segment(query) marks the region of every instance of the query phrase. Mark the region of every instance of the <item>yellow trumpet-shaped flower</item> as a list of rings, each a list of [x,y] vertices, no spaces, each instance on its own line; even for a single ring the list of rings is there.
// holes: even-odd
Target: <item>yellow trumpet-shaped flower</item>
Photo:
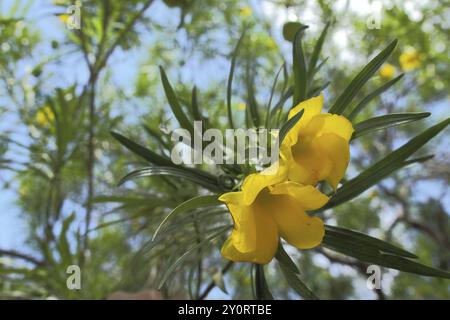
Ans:
[[[55,116],[52,110],[49,106],[46,106],[37,112],[35,119],[37,123],[41,126],[45,127],[46,126],[50,123],[54,121],[55,117]]]
[[[326,180],[335,190],[345,172],[350,158],[349,141],[354,130],[350,121],[343,116],[325,113],[321,114],[323,103],[323,95],[321,95],[302,102],[291,110],[288,117],[291,118],[303,109],[304,111],[303,115],[293,128],[289,131],[280,147],[280,152],[286,159],[288,170],[288,179],[303,184],[315,185],[320,181]]]
[[[412,50],[403,53],[400,55],[399,60],[401,67],[404,71],[411,71],[419,67],[421,63],[421,54],[416,51]]]
[[[388,63],[385,63],[381,68],[379,72],[381,78],[385,80],[389,80],[393,78],[395,74],[396,70],[396,68],[392,65]]]
[[[328,197],[312,186],[307,186],[291,181],[285,181],[287,172],[285,165],[281,164],[276,175],[265,175],[264,172],[250,175],[244,181],[241,191],[223,194],[219,199],[227,205],[234,221],[234,228],[231,234],[222,247],[222,254],[225,258],[237,262],[249,262],[263,264],[270,262],[275,255],[280,237],[299,249],[309,249],[319,245],[324,235],[324,224],[320,218],[308,216],[305,211],[318,209],[327,203]]]

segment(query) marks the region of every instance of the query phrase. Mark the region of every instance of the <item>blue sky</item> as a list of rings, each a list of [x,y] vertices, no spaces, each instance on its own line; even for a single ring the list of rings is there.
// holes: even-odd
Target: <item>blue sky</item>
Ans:
[[[22,251],[28,251],[24,243],[27,231],[25,222],[16,203],[16,197],[14,191],[2,189],[0,193],[0,201],[2,208],[0,215],[0,248],[18,249]],[[64,25],[53,15],[55,11],[48,5],[52,1],[35,1],[27,17],[27,21],[41,31],[44,44],[39,49],[34,61],[25,62],[20,66],[25,73],[27,66],[32,66],[41,59],[51,53],[50,41],[54,39],[62,40],[66,31]],[[147,60],[145,45],[140,48],[124,53],[119,51],[114,56],[112,62],[114,64],[113,81],[122,88],[132,88],[135,75],[139,72],[140,63]],[[200,87],[206,87],[211,79],[216,74],[220,74],[219,70],[228,70],[228,62],[220,59],[217,64],[207,63],[203,65],[198,60],[185,67],[187,71],[182,75],[187,80],[192,80]],[[60,67],[66,70],[60,71],[67,75],[67,82],[70,83],[75,79],[82,83],[87,77],[86,69],[82,66],[82,62],[72,57]],[[443,188],[449,187],[431,182],[427,182],[417,185],[417,199],[424,201],[429,197],[438,197]],[[425,121],[430,125],[445,117],[449,117],[448,101],[442,101],[432,105],[424,106],[424,110],[433,110],[433,115]],[[179,17],[163,7],[161,3],[157,2],[154,9],[161,13],[157,18],[165,23],[176,26]],[[18,120],[9,114],[0,124],[0,130],[13,129]],[[437,150],[450,150],[450,139],[448,130],[440,135],[447,137],[441,139]],[[1,12],[6,12],[14,1],[10,0],[1,0]],[[212,296],[219,298],[224,297],[219,290],[215,289]],[[450,209],[450,197],[443,199],[446,208]],[[11,179],[11,173],[1,172],[2,178]],[[26,137],[18,135],[19,141],[26,142]],[[147,35],[145,41],[152,41],[151,35]],[[188,72],[193,69],[205,72]],[[290,18],[289,14],[283,19]],[[1,103],[6,102],[0,98]],[[280,24],[278,20],[275,24]]]

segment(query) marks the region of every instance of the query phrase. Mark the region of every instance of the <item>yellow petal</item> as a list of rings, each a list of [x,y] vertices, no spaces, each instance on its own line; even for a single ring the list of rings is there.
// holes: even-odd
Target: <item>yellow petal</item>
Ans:
[[[292,118],[297,113],[304,109],[304,113],[297,123],[292,127],[286,135],[280,147],[280,152],[282,155],[286,154],[287,149],[296,144],[301,133],[311,120],[311,119],[320,114],[323,104],[323,94],[320,95],[307,100],[300,103],[289,112],[288,119]]]
[[[312,117],[321,113],[323,105],[324,100],[323,93],[320,94],[320,95],[309,99],[302,102],[290,110],[288,117],[289,120],[291,118],[299,112],[304,109],[304,113],[299,121],[300,122],[306,123],[310,121]]]
[[[248,205],[252,204],[260,192],[260,191],[269,186],[280,182],[286,179],[287,175],[287,169],[283,161],[279,161],[271,165],[269,168],[267,168],[259,173],[252,174],[246,177],[242,185],[242,190],[244,194],[244,200],[243,204]]]
[[[353,127],[350,121],[343,116],[339,115],[330,114],[326,113],[313,117],[305,129],[303,135],[308,136],[319,136],[328,133],[332,133],[337,135],[343,138],[347,141],[349,141],[354,131]],[[299,139],[305,140],[303,136]]]
[[[263,264],[269,262],[275,254],[278,244],[278,233],[276,225],[270,210],[265,210],[267,206],[263,205],[268,199],[266,194],[261,195],[262,202],[260,200],[249,206],[243,204],[244,195],[243,192],[233,192],[222,195],[219,199],[227,204],[234,221],[234,229],[229,239],[225,244],[222,250],[223,255],[227,258],[233,261],[246,261]]]
[[[274,213],[274,217],[281,237],[285,239],[287,242],[300,249],[309,249],[320,245],[324,235],[324,225],[322,220],[317,217],[311,217],[306,214],[300,202],[296,199],[288,195],[277,196],[277,205],[278,209]]]
[[[296,199],[297,203],[305,210],[314,210],[318,209],[322,207],[328,202],[329,198],[318,190],[318,189],[310,185],[304,185],[291,181],[285,181],[287,182],[280,183],[270,188],[270,193],[274,195],[280,195],[285,194],[290,196]]]
[[[326,179],[335,191],[337,187],[339,182],[343,177],[347,168],[349,162],[350,156],[350,150],[348,142],[341,137],[337,135],[332,133],[327,133],[329,134],[324,134],[314,140],[317,149],[319,153],[326,155],[332,164],[331,170],[329,172]]]
[[[303,144],[302,142],[297,143],[292,149],[292,156],[294,161],[289,164],[289,171],[288,175],[289,179],[302,184],[309,184],[314,185],[318,182],[325,179],[330,174],[333,165],[327,153],[323,153],[323,148],[317,142],[315,138],[312,142]]]

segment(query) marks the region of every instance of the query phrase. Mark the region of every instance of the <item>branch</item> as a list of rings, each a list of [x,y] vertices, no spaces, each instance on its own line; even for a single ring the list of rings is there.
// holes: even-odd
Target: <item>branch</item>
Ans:
[[[215,281],[211,281],[203,293],[199,296],[198,300],[203,300],[207,297],[210,292],[216,285]],[[230,261],[226,264],[226,266],[222,269],[222,273],[223,275],[233,266],[234,262]]]
[[[34,264],[38,266],[42,266],[45,265],[45,262],[37,259],[31,256],[18,252],[14,250],[8,250],[0,249],[0,256],[9,256],[15,258],[21,259]]]

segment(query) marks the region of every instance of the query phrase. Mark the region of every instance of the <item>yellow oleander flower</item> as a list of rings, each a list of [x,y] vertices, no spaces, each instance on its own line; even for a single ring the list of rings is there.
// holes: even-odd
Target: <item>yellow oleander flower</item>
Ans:
[[[379,72],[379,74],[381,77],[381,78],[385,80],[389,80],[393,78],[395,74],[396,70],[396,68],[392,65],[388,63],[385,63],[381,68]]]
[[[45,106],[45,107],[38,111],[35,118],[36,122],[43,127],[48,125],[49,123],[53,122],[55,117],[53,112],[49,106]]]
[[[67,24],[69,19],[69,15],[67,14],[62,14],[58,16],[59,20],[64,23]]]
[[[252,11],[251,7],[247,6],[240,8],[240,15],[244,18],[246,18],[252,15]]]
[[[246,104],[244,103],[238,103],[237,105],[238,109],[242,111],[246,110]]]
[[[351,122],[343,116],[325,113],[321,114],[323,103],[323,95],[321,95],[302,102],[291,110],[288,116],[289,119],[302,110],[304,110],[303,116],[287,134],[280,148],[281,155],[286,158],[286,162],[288,167],[288,179],[303,184],[315,185],[320,181],[326,180],[335,190],[340,181],[343,177],[349,162],[350,155],[349,146],[349,141],[354,130]]]
[[[328,197],[312,186],[307,186],[291,181],[286,181],[286,167],[281,163],[278,172],[272,175],[265,175],[264,172],[249,175],[244,181],[241,191],[223,194],[219,199],[227,205],[234,221],[234,228],[231,234],[222,247],[222,254],[225,258],[237,262],[249,262],[263,264],[270,263],[276,252],[280,237],[299,249],[308,249],[318,246],[321,242],[324,235],[324,224],[320,218],[308,216],[305,211],[318,209],[327,203]]]
[[[399,58],[399,61],[401,66],[404,71],[411,71],[419,67],[421,63],[421,55],[417,52],[413,50],[412,51],[408,51],[401,54]]]

